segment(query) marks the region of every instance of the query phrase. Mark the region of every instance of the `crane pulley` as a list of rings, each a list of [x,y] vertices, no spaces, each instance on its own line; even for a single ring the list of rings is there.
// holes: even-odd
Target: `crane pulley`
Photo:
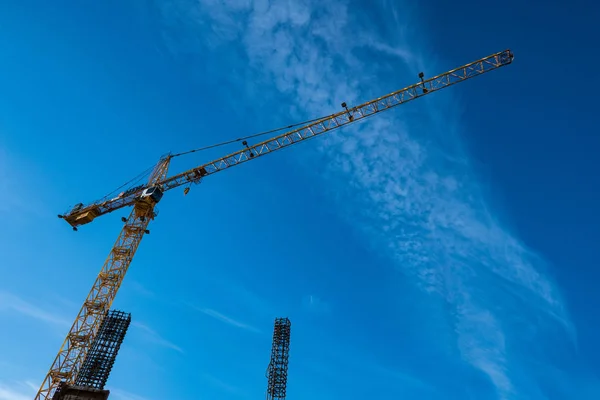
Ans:
[[[166,191],[185,185],[198,184],[206,177],[301,142],[364,119],[410,101],[512,63],[514,54],[509,50],[504,50],[428,79],[419,73],[420,82],[354,107],[349,107],[343,102],[343,111],[310,122],[300,127],[253,145],[243,142],[243,149],[167,178],[167,172],[173,155],[162,156],[145,184],[128,189],[112,199],[104,199],[85,205],[81,203],[68,212],[60,216],[76,230],[80,226],[91,222],[96,218],[128,206],[134,206],[127,218],[123,218],[124,225],[117,239],[78,314],[34,400],[50,400],[60,383],[73,384],[106,312],[110,308],[142,238],[147,231],[148,224],[156,215],[154,208]],[[184,192],[189,191],[188,185]]]

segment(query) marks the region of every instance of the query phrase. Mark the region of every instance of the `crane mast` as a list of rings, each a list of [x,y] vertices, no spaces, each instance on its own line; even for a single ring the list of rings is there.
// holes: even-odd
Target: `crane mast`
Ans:
[[[136,203],[125,223],[116,241],[81,308],[54,361],[49,372],[45,378],[35,399],[52,399],[55,390],[62,381],[68,384],[73,384],[88,352],[105,315],[110,308],[127,270],[151,219],[154,219],[154,200],[148,196],[147,200]],[[149,178],[148,184],[153,185],[165,178],[171,158],[165,157],[159,162]]]
[[[104,199],[85,205],[80,203],[67,213],[59,216],[77,230],[78,226],[90,223],[97,217],[128,206],[134,206],[128,218],[122,218],[125,224],[94,283],[37,394],[35,400],[50,399],[61,382],[73,384],[89,350],[104,316],[110,307],[114,299],[149,223],[155,216],[154,208],[165,191],[188,184],[198,184],[207,176],[244,163],[364,119],[402,104],[512,63],[514,54],[509,50],[504,50],[428,79],[419,74],[420,82],[351,108],[342,103],[344,110],[230,154],[171,177],[166,177],[172,155],[163,156],[158,162],[146,184],[132,188],[111,199]]]

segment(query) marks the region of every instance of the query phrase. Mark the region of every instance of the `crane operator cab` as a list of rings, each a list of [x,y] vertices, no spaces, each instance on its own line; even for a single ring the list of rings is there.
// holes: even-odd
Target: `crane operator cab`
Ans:
[[[148,216],[150,210],[162,199],[163,193],[159,186],[153,186],[143,190],[137,201],[134,206],[136,214],[140,219],[144,220],[146,216]]]
[[[161,199],[163,195],[163,193],[161,189],[157,186],[153,186],[145,189],[144,190],[140,196],[139,200],[145,202],[145,203],[154,204],[158,203]]]

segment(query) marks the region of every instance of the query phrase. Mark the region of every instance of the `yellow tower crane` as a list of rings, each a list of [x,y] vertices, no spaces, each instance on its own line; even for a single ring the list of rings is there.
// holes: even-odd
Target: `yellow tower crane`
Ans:
[[[512,63],[514,54],[509,50],[504,50],[426,80],[419,74],[420,82],[381,97],[351,108],[342,103],[343,111],[310,122],[298,128],[251,146],[244,142],[246,148],[174,176],[166,177],[172,155],[163,156],[155,166],[146,184],[132,188],[111,199],[105,198],[87,205],[79,204],[64,215],[58,215],[76,230],[78,226],[89,223],[100,216],[128,206],[134,206],[128,218],[123,218],[124,225],[117,239],[40,387],[34,400],[51,399],[60,383],[73,384],[105,314],[111,306],[136,251],[149,223],[156,215],[154,208],[166,191],[184,185],[199,184],[205,177],[323,134],[447,87]],[[190,190],[186,186],[185,193]]]

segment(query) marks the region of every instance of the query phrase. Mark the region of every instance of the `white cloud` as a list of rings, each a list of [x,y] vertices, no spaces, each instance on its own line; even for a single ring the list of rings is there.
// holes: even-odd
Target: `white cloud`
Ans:
[[[234,319],[219,312],[215,310],[207,308],[203,308],[192,306],[193,308],[202,313],[217,320],[232,326],[257,333],[260,333],[260,330],[252,326],[239,321]]]
[[[147,339],[152,342],[156,344],[176,351],[182,353],[184,353],[183,349],[172,342],[164,338],[154,330],[148,326],[144,324],[135,321],[131,323],[132,327],[138,328],[144,332]]]
[[[38,307],[26,301],[19,297],[4,291],[0,291],[0,311],[5,310],[11,310],[23,315],[45,322],[54,324],[65,327],[70,327],[72,323],[56,314]]]
[[[515,389],[510,377],[510,363],[505,344],[512,314],[522,311],[515,302],[552,316],[569,330],[573,331],[561,298],[554,284],[544,276],[545,262],[526,247],[497,221],[487,208],[456,133],[460,131],[458,119],[440,108],[429,108],[420,114],[412,108],[420,117],[416,120],[401,120],[398,114],[385,114],[338,134],[322,137],[315,146],[331,160],[326,171],[315,171],[327,179],[339,183],[334,188],[344,200],[352,199],[351,207],[341,208],[351,222],[360,227],[376,246],[385,248],[403,272],[420,288],[445,300],[450,306],[458,346],[464,359],[488,376],[502,396],[509,396]],[[362,50],[398,59],[390,68],[397,70],[404,68],[414,73],[426,63],[416,46],[408,46],[408,16],[402,14],[396,6],[388,6],[386,12],[394,21],[393,34],[382,37],[356,17],[345,1],[281,1],[251,0],[227,2],[201,0],[194,4],[183,3],[191,18],[185,25],[190,29],[201,29],[210,46],[242,43],[250,65],[258,75],[273,83],[279,91],[290,96],[290,112],[308,116],[322,115],[324,110],[338,109],[341,100],[354,104],[374,87],[380,88],[379,66],[373,57],[359,58],[357,51]],[[239,323],[209,309],[206,314],[234,325]],[[438,131],[426,133],[421,126]]]
[[[0,400],[31,400],[35,395],[37,393],[38,387],[32,387],[31,381],[21,382],[10,384],[0,381]]]

